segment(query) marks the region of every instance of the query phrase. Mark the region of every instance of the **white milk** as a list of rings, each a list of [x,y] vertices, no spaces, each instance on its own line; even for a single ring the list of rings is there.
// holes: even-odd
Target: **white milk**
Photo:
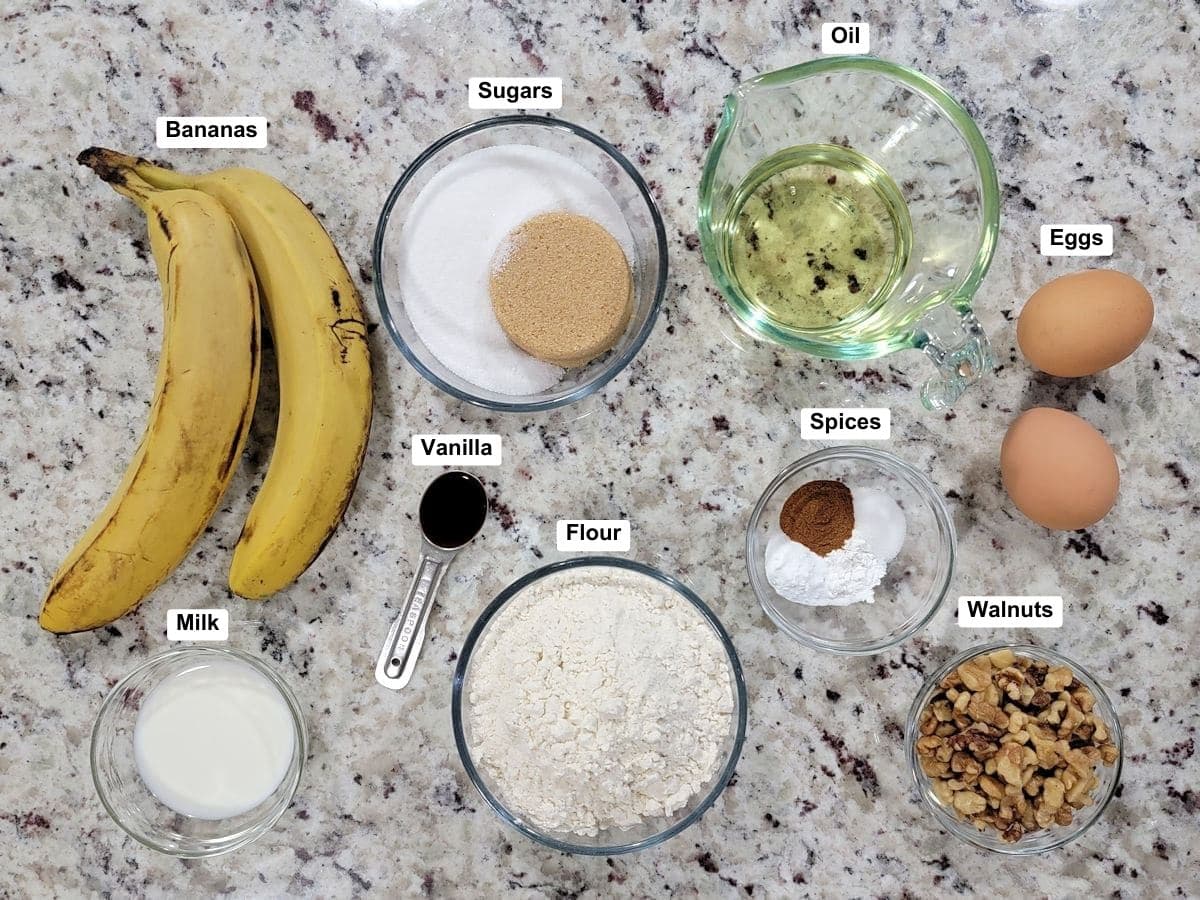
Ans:
[[[273,792],[286,776],[295,746],[295,732],[289,707],[277,688],[253,667],[235,659],[199,663],[159,684],[142,702],[134,732],[134,757],[140,775],[147,788],[165,805],[184,815],[207,820],[230,818],[254,808]]]

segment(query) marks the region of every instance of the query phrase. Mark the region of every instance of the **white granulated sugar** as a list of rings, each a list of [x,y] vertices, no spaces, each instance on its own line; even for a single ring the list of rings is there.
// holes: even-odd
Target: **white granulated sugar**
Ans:
[[[509,396],[533,395],[555,386],[564,370],[528,355],[507,338],[492,309],[488,286],[493,257],[510,231],[536,215],[558,210],[592,218],[617,240],[632,266],[636,259],[633,239],[619,206],[601,182],[584,167],[562,154],[525,144],[481,148],[451,162],[433,176],[418,195],[404,223],[397,249],[400,282],[405,308],[415,330],[430,352],[455,374],[478,387]]]
[[[503,802],[542,829],[594,836],[604,829],[633,826],[646,818],[673,814],[713,780],[725,761],[722,750],[732,727],[733,691],[725,650],[714,631],[694,606],[654,579],[637,573],[599,567],[566,571],[529,586],[499,613],[476,653],[468,688],[469,741],[475,762],[492,779]]]

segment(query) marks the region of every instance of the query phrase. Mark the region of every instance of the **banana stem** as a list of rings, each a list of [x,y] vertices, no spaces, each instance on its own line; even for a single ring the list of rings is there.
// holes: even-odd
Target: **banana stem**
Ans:
[[[139,176],[135,170],[138,161],[136,157],[99,147],[91,147],[79,154],[77,162],[90,168],[104,181],[124,196],[143,206],[149,201],[149,197],[156,189]]]
[[[108,183],[118,192],[142,206],[156,190],[187,187],[185,179],[176,173],[156,165],[142,158],[99,147],[90,147],[78,155],[77,162],[90,168],[104,181]]]

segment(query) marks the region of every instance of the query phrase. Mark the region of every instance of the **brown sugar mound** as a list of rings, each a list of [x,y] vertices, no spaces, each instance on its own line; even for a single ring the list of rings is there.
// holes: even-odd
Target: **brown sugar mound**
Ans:
[[[497,319],[511,341],[533,357],[562,367],[578,367],[611,349],[624,332],[632,313],[632,281],[629,264],[620,245],[601,225],[586,217],[562,211],[535,216],[513,230],[498,249],[492,265],[489,292]]]
[[[780,514],[780,527],[789,538],[804,545],[817,554],[823,556],[843,547],[852,534],[854,526],[854,513],[853,496],[849,488],[838,480],[817,480],[801,485],[786,499]]]

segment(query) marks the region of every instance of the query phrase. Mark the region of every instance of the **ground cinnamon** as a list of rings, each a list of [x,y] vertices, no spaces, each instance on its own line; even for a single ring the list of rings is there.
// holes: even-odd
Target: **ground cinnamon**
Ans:
[[[854,520],[853,496],[849,488],[841,482],[832,480],[817,480],[800,486],[786,499],[780,514],[780,527],[789,538],[804,545],[822,557],[843,547],[853,532]]]

